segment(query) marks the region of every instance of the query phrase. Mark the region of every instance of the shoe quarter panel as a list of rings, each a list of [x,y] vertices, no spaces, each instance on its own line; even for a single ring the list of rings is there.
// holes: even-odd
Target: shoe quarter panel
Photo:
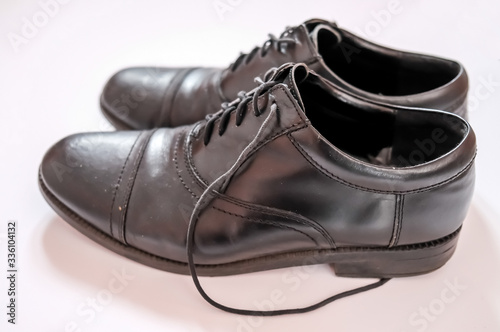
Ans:
[[[314,221],[327,230],[334,240],[337,246],[387,246],[391,239],[394,223],[396,204],[396,195],[364,191],[339,181],[334,177],[327,174],[304,157],[291,141],[291,136],[287,135],[278,138],[267,144],[256,152],[233,178],[225,194],[240,200],[292,212]]]

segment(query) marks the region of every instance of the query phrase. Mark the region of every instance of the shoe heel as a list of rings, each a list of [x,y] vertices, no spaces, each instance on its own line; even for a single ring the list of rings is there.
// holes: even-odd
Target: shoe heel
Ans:
[[[334,263],[330,264],[334,270],[336,275],[344,277],[365,278],[386,278],[411,276],[423,274],[431,272],[441,267],[450,259],[454,252],[458,241],[459,229],[445,238],[422,244],[398,246],[392,248],[367,250],[362,252],[355,252],[343,255],[342,259]]]

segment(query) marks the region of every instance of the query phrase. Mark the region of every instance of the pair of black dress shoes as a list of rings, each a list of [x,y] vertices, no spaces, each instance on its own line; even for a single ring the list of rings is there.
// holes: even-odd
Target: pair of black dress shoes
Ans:
[[[40,168],[39,183],[44,197],[61,217],[85,235],[107,248],[141,263],[166,271],[191,275],[202,296],[216,307],[235,313],[253,315],[272,315],[310,311],[336,299],[380,286],[390,278],[423,274],[441,267],[453,254],[472,196],[474,184],[475,134],[466,119],[467,76],[463,67],[454,61],[391,49],[371,43],[325,20],[313,19],[283,32],[278,38],[271,35],[264,45],[242,55],[227,68],[133,68],[122,70],[110,79],[101,97],[102,110],[109,120],[122,131],[73,135],[58,142],[46,153]],[[197,275],[214,276],[237,274],[307,264],[331,264],[339,276],[381,278],[377,283],[336,295],[308,308],[260,311],[229,308],[211,299],[201,286]],[[67,162],[75,158],[82,162],[77,165]]]

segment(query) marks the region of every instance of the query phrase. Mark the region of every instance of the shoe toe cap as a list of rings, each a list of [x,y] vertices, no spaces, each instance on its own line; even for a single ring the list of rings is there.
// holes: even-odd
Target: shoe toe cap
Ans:
[[[81,134],[73,135],[63,139],[50,148],[44,157],[40,169],[41,185],[46,197],[52,205],[56,204],[60,208],[55,210],[68,209],[76,215],[107,234],[112,235],[110,223],[110,213],[116,193],[116,189],[119,184],[124,165],[140,133],[136,131],[129,132],[101,133]]]
[[[160,119],[164,96],[170,81],[177,71],[176,69],[159,68],[149,67],[140,67],[123,69],[112,76],[104,87],[101,97],[101,108],[106,117],[119,129],[150,129],[158,126]]]

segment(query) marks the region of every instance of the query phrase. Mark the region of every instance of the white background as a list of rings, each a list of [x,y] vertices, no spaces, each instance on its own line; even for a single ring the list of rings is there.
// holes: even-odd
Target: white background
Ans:
[[[498,1],[470,1],[400,0],[397,13],[383,16],[377,12],[388,11],[390,0],[347,1],[343,0],[314,1],[220,0],[232,9],[220,14],[214,7],[215,0],[141,0],[73,0],[58,6],[58,11],[16,48],[9,42],[8,35],[21,35],[25,19],[32,22],[42,9],[38,1],[2,0],[0,4],[0,212],[0,331],[71,331],[72,324],[82,331],[437,331],[500,331],[500,205],[499,199],[500,89],[500,8]],[[382,288],[341,300],[309,314],[260,319],[236,316],[214,309],[200,297],[189,278],[155,270],[130,261],[96,245],[66,224],[45,203],[37,188],[37,169],[45,151],[60,138],[76,132],[113,130],[99,112],[98,97],[106,79],[119,68],[134,65],[189,65],[226,66],[242,51],[247,52],[264,42],[269,31],[277,35],[288,25],[296,25],[311,17],[320,17],[336,21],[343,27],[384,45],[457,59],[465,65],[470,76],[471,122],[478,136],[477,180],[476,193],[462,232],[457,252],[445,267],[428,275],[391,281]],[[269,300],[273,292],[282,292],[284,299],[283,307],[301,306],[330,295],[372,281],[336,278],[327,266],[289,269],[231,277],[202,279],[209,293],[226,304],[255,309],[253,302]],[[18,325],[6,324],[6,222],[17,219],[19,236]],[[134,277],[112,298],[106,297],[109,282],[114,279],[113,271],[123,271]],[[91,298],[101,298],[106,304],[90,311],[85,303]],[[430,317],[423,318],[420,311],[429,308]],[[450,289],[449,283],[459,283],[460,289]],[[442,294],[453,299],[443,303]]]

